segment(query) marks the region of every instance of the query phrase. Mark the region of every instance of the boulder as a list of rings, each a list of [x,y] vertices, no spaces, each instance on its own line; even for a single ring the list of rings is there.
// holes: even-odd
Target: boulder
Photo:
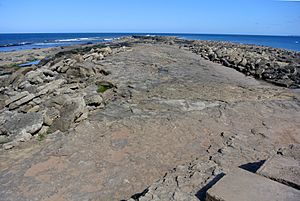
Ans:
[[[83,57],[79,54],[78,54],[74,56],[74,58],[77,62],[81,63],[84,62],[84,61]]]
[[[106,48],[97,49],[98,54],[99,53],[102,53],[103,56],[106,56],[113,53],[112,49],[109,47],[104,47]]]
[[[9,136],[15,136],[20,137],[29,136],[25,133],[33,134],[37,133],[41,128],[43,124],[43,118],[42,114],[38,113],[28,113],[24,114],[22,113],[18,113],[6,112],[4,116],[5,120],[5,122],[3,125],[3,127]]]
[[[246,66],[248,61],[247,60],[246,58],[242,58],[241,63],[240,61],[239,65],[244,66]]]
[[[19,100],[14,102],[9,105],[9,109],[12,110],[13,110],[29,102],[35,98],[37,96],[33,94],[29,94]]]
[[[18,86],[21,81],[22,83],[24,76],[25,75],[29,72],[33,70],[33,68],[31,67],[27,67],[25,68],[21,68],[15,72],[9,77],[8,84],[12,84],[14,86]]]
[[[38,70],[34,71],[32,71],[27,74],[26,76],[27,82],[28,80],[30,84],[34,84],[35,85],[40,84],[44,82],[44,75]]]
[[[86,105],[83,98],[81,97],[77,97],[79,98],[74,98],[66,102],[62,107],[60,111],[60,117],[55,120],[54,121],[50,129],[54,132],[54,131],[58,130],[62,131],[66,131],[70,128],[73,123],[78,122],[78,119],[87,112]],[[79,119],[82,120],[84,119]]]
[[[29,92],[28,91],[24,91],[16,95],[5,101],[5,104],[6,106],[9,105],[14,102],[19,100],[29,95]]]
[[[48,109],[44,112],[44,117],[43,115],[44,119],[43,120],[45,125],[47,126],[51,126],[52,125],[54,120],[58,118],[60,114],[59,110],[53,107]]]
[[[39,96],[44,95],[48,93],[52,93],[55,90],[59,88],[61,88],[59,87],[67,81],[63,79],[58,79],[56,80],[55,80],[51,82],[41,86],[37,88],[37,92],[38,90],[37,96]]]
[[[92,94],[84,96],[84,100],[87,106],[93,106],[97,107],[103,104],[103,98],[98,94]]]
[[[75,66],[74,66],[68,69],[68,71],[66,73],[68,76],[75,77],[83,78],[90,77],[95,75],[95,73],[93,69],[94,68],[84,66],[82,65],[77,65]]]

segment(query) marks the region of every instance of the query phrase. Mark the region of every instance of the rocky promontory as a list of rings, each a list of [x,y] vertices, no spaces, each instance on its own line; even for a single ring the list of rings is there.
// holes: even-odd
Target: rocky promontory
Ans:
[[[216,179],[233,169],[239,167],[255,172],[268,160],[274,156],[288,156],[297,161],[300,139],[300,116],[299,91],[294,89],[300,87],[299,71],[300,53],[291,51],[267,47],[219,42],[185,40],[172,37],[156,37],[134,36],[120,39],[107,44],[87,45],[6,53],[0,53],[0,196],[2,201],[15,200],[41,200],[45,201],[68,200],[204,200],[207,191]],[[38,64],[22,67],[18,65],[40,59]]]
[[[193,52],[208,60],[215,62],[234,69],[247,75],[281,86],[292,88],[300,88],[300,53],[298,52],[275,48],[262,46],[238,44],[236,43],[212,41],[188,41],[175,38],[151,37],[144,37],[136,36],[136,38],[142,38],[149,41],[162,41],[171,44],[178,44],[188,48]]]

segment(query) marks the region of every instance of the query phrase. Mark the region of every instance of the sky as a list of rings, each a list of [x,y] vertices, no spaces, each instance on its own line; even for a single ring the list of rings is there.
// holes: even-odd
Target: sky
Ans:
[[[0,0],[0,33],[77,33],[86,32],[90,33],[95,32],[100,33],[104,32],[139,33],[201,33],[224,34],[277,35],[300,35],[300,1],[250,0]]]

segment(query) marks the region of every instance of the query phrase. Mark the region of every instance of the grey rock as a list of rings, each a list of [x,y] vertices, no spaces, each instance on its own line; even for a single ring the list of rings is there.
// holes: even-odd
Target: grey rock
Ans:
[[[290,186],[299,190],[300,190],[300,161],[298,161],[292,158],[280,156],[281,155],[276,155],[271,158],[266,161],[266,162],[258,171],[259,174],[272,179],[279,182]]]
[[[0,135],[0,144],[4,144],[9,142],[10,141],[8,137],[9,136],[1,135]]]
[[[261,176],[251,173],[241,169],[236,169],[224,177],[219,181],[212,188],[208,190],[206,200],[209,201],[254,201],[252,200],[267,201],[271,200],[278,201],[298,201],[300,198],[300,191],[271,180]]]
[[[14,96],[4,102],[6,103],[4,104],[8,105],[25,97],[29,95],[29,92],[25,91],[24,91],[20,93],[15,96]]]
[[[38,90],[37,96],[44,95],[48,93],[51,93],[57,89],[67,81],[64,79],[58,79],[56,80],[55,80],[51,82],[46,84],[39,87],[38,86],[37,92]]]
[[[60,113],[59,110],[58,110],[53,107],[48,109],[47,109],[43,116],[44,118],[44,124],[48,126],[51,126],[52,125],[54,120],[59,117]]]
[[[22,105],[23,105],[34,99],[36,96],[37,95],[32,94],[28,94],[28,95],[17,101],[12,103],[12,104],[9,105],[9,109],[12,110],[13,110],[21,106]]]
[[[73,123],[83,115],[85,115],[85,114],[87,111],[85,107],[86,105],[83,98],[81,97],[77,97],[79,98],[74,98],[66,102],[61,109],[60,113],[60,117],[55,120],[54,120],[53,124],[50,129],[53,131],[59,130],[62,131],[67,131]]]
[[[106,48],[97,49],[96,51],[103,54],[103,56],[106,56],[113,53],[112,49],[109,47],[104,47]]]
[[[5,122],[3,125],[3,127],[7,132],[9,136],[17,136],[26,133],[34,134],[40,130],[43,124],[43,118],[42,114],[38,113],[29,113],[25,114],[19,113],[6,112],[5,115]]]
[[[91,106],[95,106],[97,107],[102,105],[104,101],[102,97],[98,94],[92,94],[84,96],[84,100],[86,104],[86,105]]]

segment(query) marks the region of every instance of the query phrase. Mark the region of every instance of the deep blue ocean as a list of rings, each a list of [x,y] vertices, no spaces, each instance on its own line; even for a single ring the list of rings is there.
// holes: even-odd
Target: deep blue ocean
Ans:
[[[171,36],[175,36],[186,39],[199,40],[205,40],[226,41],[244,44],[251,44],[267,46],[286,49],[298,51],[300,52],[300,36],[272,36],[250,35],[233,35],[211,34],[171,34],[153,33],[149,34],[145,33],[144,34],[138,33],[139,34],[129,33],[41,33],[37,34],[0,34],[0,52],[8,51],[27,50],[25,49],[42,48],[48,47],[67,46],[77,44],[92,44],[102,42],[108,42],[113,40],[124,36],[139,35],[148,35]]]

